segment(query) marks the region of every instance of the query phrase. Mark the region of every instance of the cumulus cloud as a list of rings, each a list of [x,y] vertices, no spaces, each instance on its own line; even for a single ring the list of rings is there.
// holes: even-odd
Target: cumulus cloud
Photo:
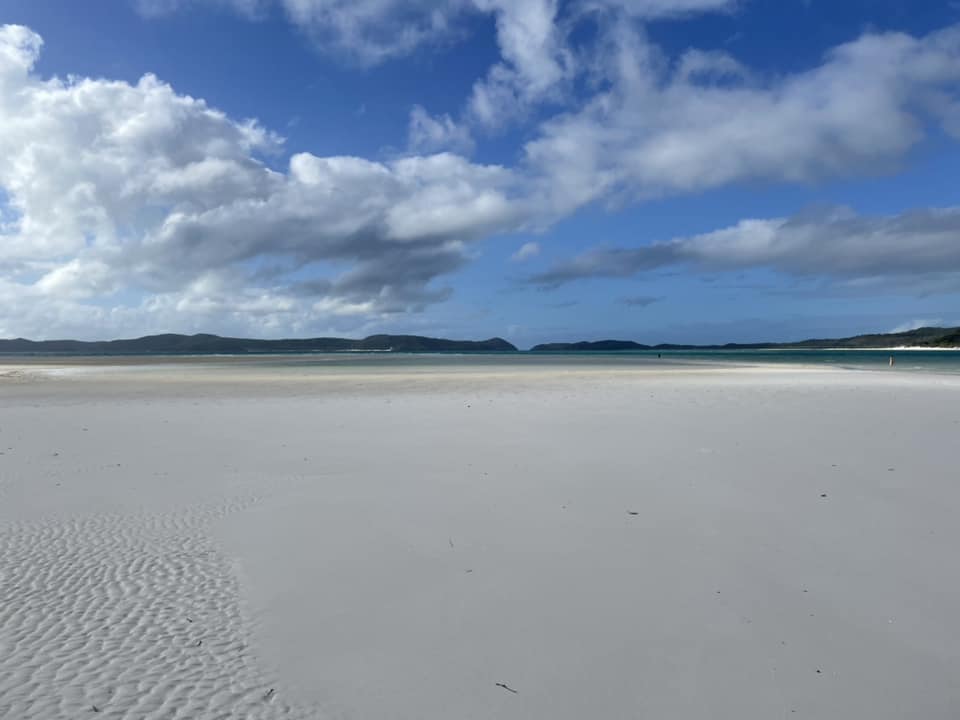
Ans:
[[[236,121],[202,101],[179,94],[149,74],[135,84],[81,78],[42,80],[31,72],[42,41],[25,27],[7,27],[0,31],[0,186],[6,194],[0,264],[1,329],[66,327],[64,317],[98,325],[142,321],[145,314],[181,312],[194,318],[236,314],[260,330],[275,321],[291,328],[318,316],[377,315],[419,309],[445,298],[450,291],[433,283],[465,262],[469,244],[489,234],[522,227],[528,212],[519,200],[516,173],[504,167],[474,164],[453,154],[406,157],[387,162],[296,153],[283,171],[272,170],[262,160],[279,149],[283,140],[251,121]],[[24,308],[37,304],[56,309],[53,317],[42,318]]]
[[[934,209],[880,217],[860,216],[845,208],[834,208],[786,218],[744,220],[733,226],[698,235],[673,239],[633,248],[617,247],[595,249],[529,278],[530,283],[549,288],[590,277],[627,277],[665,267],[683,265],[710,271],[734,271],[753,268],[764,268],[795,276],[828,277],[843,281],[866,281],[883,285],[887,279],[905,276],[938,276],[945,272],[960,273],[960,208]]]
[[[24,26],[14,25],[0,26],[0,72],[14,79],[19,75],[28,71],[32,68],[38,57],[43,43],[42,38]]]
[[[538,242],[526,242],[517,251],[512,254],[511,260],[515,262],[523,262],[539,255],[542,250]]]

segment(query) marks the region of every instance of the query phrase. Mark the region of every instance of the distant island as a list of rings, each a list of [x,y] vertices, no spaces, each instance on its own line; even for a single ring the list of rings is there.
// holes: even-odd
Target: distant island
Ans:
[[[646,345],[631,341],[613,340],[539,344],[531,348],[532,352],[620,351],[663,350],[738,350],[761,349],[860,349],[905,347],[960,348],[960,327],[946,328],[924,327],[904,332],[894,333],[868,334],[836,339],[814,339],[785,343],[752,343],[744,344],[732,343],[720,345],[694,345],[672,344]]]
[[[104,341],[0,339],[0,354],[15,355],[44,354],[107,355],[162,354],[221,354],[371,352],[519,352],[515,345],[499,337],[479,341],[446,339],[411,335],[395,335],[379,334],[360,339],[325,337],[316,338],[271,340],[224,337],[211,334],[161,334],[137,338]],[[960,348],[960,327],[948,328],[926,327],[900,333],[870,334],[838,339],[813,339],[788,343],[762,343],[710,345],[676,344],[647,345],[632,341],[612,340],[538,344],[530,352],[718,350],[781,349],[826,349],[830,348],[861,349],[896,347]]]
[[[208,354],[351,352],[493,352],[518,351],[514,345],[500,338],[477,341],[450,340],[410,335],[374,335],[361,339],[330,338],[288,339],[269,340],[223,337],[210,334],[162,334],[130,339],[99,341],[56,340],[36,341],[21,338],[13,339],[0,339],[0,354],[45,354],[49,353],[103,355],[142,354]]]

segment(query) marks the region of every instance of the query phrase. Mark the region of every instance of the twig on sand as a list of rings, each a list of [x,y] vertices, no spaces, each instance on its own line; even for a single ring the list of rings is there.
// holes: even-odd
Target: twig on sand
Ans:
[[[627,514],[633,516],[638,516],[639,514],[639,512],[635,511],[627,511]]]
[[[503,683],[498,682],[494,684],[496,685],[496,686],[504,689],[511,693],[516,694],[518,694],[518,691],[514,689]]]

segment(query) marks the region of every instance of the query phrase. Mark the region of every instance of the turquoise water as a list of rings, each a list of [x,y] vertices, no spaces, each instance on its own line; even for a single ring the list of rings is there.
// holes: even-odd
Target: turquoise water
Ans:
[[[455,353],[341,353],[288,356],[261,356],[268,364],[367,368],[415,367],[434,368],[462,366],[519,367],[619,367],[632,366],[653,368],[659,366],[735,366],[773,364],[842,367],[860,369],[888,369],[890,356],[894,357],[896,370],[960,373],[960,350],[927,351],[851,350],[676,350],[668,351],[567,352]]]
[[[903,371],[960,373],[960,351],[820,350],[703,350],[699,351],[644,351],[549,353],[541,352],[455,354],[358,353],[328,354],[283,359],[275,356],[270,359],[271,363],[363,368],[372,370],[393,367],[422,367],[430,369],[463,365],[497,367],[617,367],[736,366],[774,364],[885,370],[889,368],[889,357],[894,356],[896,370]]]
[[[219,355],[211,356],[163,354],[121,357],[153,358],[167,362],[193,358],[234,357],[242,359],[244,363],[267,367],[309,366],[364,369],[413,368],[453,368],[458,366],[523,367],[656,367],[709,365],[734,366],[769,364],[842,367],[860,369],[887,369],[892,355],[897,370],[960,373],[960,350],[794,350],[683,350],[661,351],[574,352],[433,353],[348,352],[344,353]],[[63,354],[31,355],[33,359],[80,357]],[[7,355],[12,361],[19,356]]]
[[[856,350],[850,349],[820,350],[801,350],[720,350],[698,351],[673,351],[661,353],[663,359],[672,359],[683,362],[697,362],[747,364],[791,364],[845,367],[863,369],[889,368],[889,359],[893,357],[896,368],[902,370],[923,370],[945,372],[960,372],[960,350]],[[652,355],[656,357],[657,353],[642,352],[637,355]]]
[[[330,353],[290,357],[276,356],[261,356],[266,363],[287,365],[321,365],[329,367],[348,367],[386,369],[392,367],[452,367],[464,365],[498,367],[510,366],[527,367],[574,367],[631,366],[644,367],[669,366],[774,364],[843,367],[861,369],[887,369],[892,355],[898,370],[926,371],[960,373],[960,351],[813,350],[700,350],[692,351],[562,352],[470,353]]]

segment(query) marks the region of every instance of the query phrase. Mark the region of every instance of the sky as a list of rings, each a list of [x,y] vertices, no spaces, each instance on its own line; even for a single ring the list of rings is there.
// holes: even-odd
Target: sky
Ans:
[[[521,347],[548,341],[615,338],[651,342],[741,342],[842,336],[960,322],[960,3],[947,0],[99,0],[0,0],[0,337],[108,339],[164,332],[203,332],[252,337],[362,336],[385,332],[464,338],[504,337]]]

